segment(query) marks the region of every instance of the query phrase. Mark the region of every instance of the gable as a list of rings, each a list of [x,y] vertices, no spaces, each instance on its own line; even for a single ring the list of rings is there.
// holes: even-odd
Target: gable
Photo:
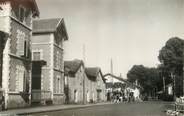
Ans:
[[[27,7],[28,9],[29,7],[32,11],[33,17],[39,16],[40,13],[36,2],[35,0],[0,0],[0,4],[3,3],[10,2],[13,8],[19,7],[20,3],[21,4]]]

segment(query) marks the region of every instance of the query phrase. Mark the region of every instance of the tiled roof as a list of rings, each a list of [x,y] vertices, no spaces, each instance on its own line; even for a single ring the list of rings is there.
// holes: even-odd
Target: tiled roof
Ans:
[[[85,69],[86,75],[92,77],[97,77],[98,72],[99,74],[100,68],[96,67],[89,67]]]
[[[71,61],[64,61],[64,65],[65,73],[70,73],[75,74],[83,63],[83,61],[81,60],[73,60]]]
[[[62,19],[60,18],[54,18],[52,19],[46,19],[34,20],[33,23],[33,33],[44,33],[51,32],[55,32],[58,26]]]
[[[102,78],[102,79],[104,82],[105,84],[105,78],[104,78],[100,68],[98,67],[88,67],[84,69],[86,70],[85,71],[88,78],[92,80],[96,80],[97,77],[99,73],[101,74]]]

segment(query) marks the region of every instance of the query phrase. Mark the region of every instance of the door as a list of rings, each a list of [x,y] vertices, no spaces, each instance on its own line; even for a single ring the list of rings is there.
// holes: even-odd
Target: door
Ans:
[[[89,91],[87,91],[87,102],[89,103],[90,102],[90,98]]]
[[[77,103],[78,101],[78,94],[77,90],[74,90],[74,102]]]
[[[101,91],[97,90],[97,100],[98,102],[101,101]]]

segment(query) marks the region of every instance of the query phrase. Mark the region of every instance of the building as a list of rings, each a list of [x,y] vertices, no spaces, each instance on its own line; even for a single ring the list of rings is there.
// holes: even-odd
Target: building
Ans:
[[[90,84],[90,94],[89,96],[90,102],[99,102],[106,101],[106,90],[105,79],[104,79],[100,68],[96,67],[89,67],[85,70],[87,77],[92,81],[88,84]]]
[[[4,42],[0,43],[2,47],[2,43],[4,47],[3,51],[1,47],[1,64],[2,69],[1,71],[2,73],[0,77],[1,82],[0,85],[4,91],[4,95],[5,109],[11,108],[24,107],[29,105],[30,101],[30,90],[31,68],[31,54],[30,39],[32,35],[32,18],[39,16],[39,11],[36,3],[35,0],[1,0],[0,3],[0,31],[4,32],[8,34],[8,36]],[[2,42],[2,37],[1,40]]]
[[[2,73],[3,69],[2,71],[3,63],[3,53],[5,45],[6,39],[7,41],[8,34],[4,32],[0,31],[0,88],[2,88]]]
[[[64,62],[65,76],[65,91],[66,99],[66,103],[79,103],[77,104],[85,103],[85,81],[84,83],[86,76],[85,71],[84,64],[82,60],[74,60],[70,61],[66,61]]]
[[[63,18],[56,18],[52,19],[46,19],[34,20],[33,23],[33,31],[32,46],[32,50],[33,70],[34,68],[32,75],[32,102],[50,103],[57,104],[63,104],[65,100],[64,89],[64,63],[63,56],[64,52],[63,43],[64,41],[68,40],[68,35],[66,30],[65,23]],[[38,69],[39,70],[36,70],[36,66]],[[39,68],[37,66],[41,66]]]

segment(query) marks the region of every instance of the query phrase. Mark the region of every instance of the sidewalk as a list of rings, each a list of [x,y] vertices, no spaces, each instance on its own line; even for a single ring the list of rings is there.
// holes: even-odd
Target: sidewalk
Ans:
[[[112,104],[111,102],[106,102],[104,103],[89,104],[85,105],[60,105],[44,106],[40,106],[27,108],[19,109],[14,109],[0,112],[0,116],[12,116],[19,115],[28,114],[39,113],[44,112],[55,111],[68,109],[81,108],[93,106],[105,105]]]

